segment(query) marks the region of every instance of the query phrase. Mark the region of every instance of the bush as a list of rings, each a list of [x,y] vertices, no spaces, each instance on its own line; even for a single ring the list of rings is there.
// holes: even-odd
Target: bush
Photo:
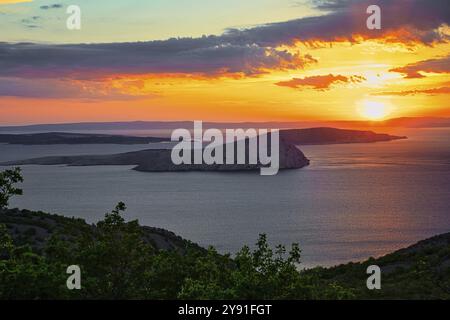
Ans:
[[[6,170],[0,173],[0,209],[4,209],[9,205],[9,201],[11,196],[18,195],[22,195],[23,192],[22,189],[16,188],[14,186],[16,183],[23,182],[23,178],[21,174],[21,168],[15,168],[11,170]]]

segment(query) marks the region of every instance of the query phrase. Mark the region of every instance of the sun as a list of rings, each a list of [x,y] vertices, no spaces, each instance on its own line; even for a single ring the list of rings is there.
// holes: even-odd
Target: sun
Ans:
[[[358,102],[358,110],[361,116],[368,119],[373,120],[381,120],[388,116],[392,112],[392,108],[390,104],[386,102],[382,101],[370,100],[366,99]]]

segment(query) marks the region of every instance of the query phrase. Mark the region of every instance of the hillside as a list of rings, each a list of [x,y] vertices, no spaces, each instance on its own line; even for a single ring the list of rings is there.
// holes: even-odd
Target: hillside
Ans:
[[[146,267],[161,270],[155,275],[158,286],[156,296],[160,298],[217,299],[227,298],[242,299],[392,299],[450,299],[450,233],[439,235],[379,258],[372,258],[360,263],[350,263],[330,268],[319,267],[302,271],[296,271],[291,267],[297,256],[294,248],[288,260],[279,260],[267,249],[265,237],[260,238],[257,249],[252,253],[245,248],[232,260],[227,256],[218,255],[213,251],[204,249],[165,230],[149,227],[141,227],[144,241],[161,252],[171,253],[154,256]],[[95,238],[98,226],[89,225],[82,220],[44,213],[14,209],[0,211],[0,225],[5,224],[16,245],[30,244],[36,253],[45,252],[52,235],[63,234],[68,248],[71,241],[81,235]],[[366,288],[367,270],[368,265],[379,265],[382,270],[382,289],[371,291]],[[102,244],[100,253],[122,245],[113,240],[116,244],[110,249]],[[255,263],[254,269],[247,269],[246,264],[251,261]],[[194,283],[186,282],[185,277],[198,279]],[[11,288],[12,297],[22,296]],[[142,284],[136,283],[133,290],[138,290]],[[1,266],[2,261],[0,256],[0,278],[3,276]],[[234,281],[248,283],[243,287]],[[61,294],[51,291],[50,296]],[[132,272],[129,277],[139,277]],[[105,297],[98,293],[95,298]],[[129,297],[137,296],[134,291]],[[116,251],[114,260],[119,258]],[[262,277],[256,283],[256,277]],[[264,256],[264,261],[257,262]]]
[[[95,234],[96,230],[95,225],[89,225],[82,219],[65,217],[60,215],[26,210],[13,209],[3,210],[0,209],[0,224],[5,224],[8,231],[17,245],[30,244],[35,251],[41,251],[45,246],[52,235],[58,234],[62,234],[68,239],[76,237],[83,233],[88,233]],[[189,241],[185,240],[171,232],[163,229],[145,226],[141,226],[145,242],[146,242],[156,249],[161,250],[175,251],[183,253],[188,247],[197,250],[203,251],[204,249]]]
[[[352,289],[356,296],[360,299],[450,299],[450,233],[446,233],[419,242],[413,245],[378,258],[372,258],[360,263],[350,263],[330,268],[317,268],[306,272],[308,273],[317,273],[324,282],[333,282]],[[382,276],[382,290],[367,291],[365,282],[367,278],[366,271],[369,265],[376,265],[381,268]]]

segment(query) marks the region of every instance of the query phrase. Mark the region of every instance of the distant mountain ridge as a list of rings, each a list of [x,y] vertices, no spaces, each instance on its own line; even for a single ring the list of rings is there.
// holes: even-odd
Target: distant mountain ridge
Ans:
[[[404,117],[398,118],[388,119],[384,121],[349,121],[345,120],[327,121],[304,121],[282,122],[277,121],[261,122],[203,122],[204,128],[273,128],[286,129],[291,128],[324,127],[359,128],[379,128],[388,127],[419,128],[450,127],[450,118],[426,117]],[[0,126],[0,132],[12,132],[17,131],[30,132],[69,131],[115,130],[149,130],[187,128],[193,128],[193,121],[124,121],[122,122],[90,122],[72,123],[50,124],[38,124],[18,126]]]

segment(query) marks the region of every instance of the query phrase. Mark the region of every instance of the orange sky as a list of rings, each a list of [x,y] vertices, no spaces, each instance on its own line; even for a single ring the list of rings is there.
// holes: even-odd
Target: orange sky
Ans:
[[[24,68],[11,67],[11,74],[0,75],[0,85],[5,87],[0,93],[0,125],[38,123],[96,121],[157,120],[251,121],[347,120],[382,119],[407,116],[450,116],[449,93],[450,81],[446,61],[449,61],[450,45],[446,40],[430,44],[403,40],[407,36],[398,31],[393,42],[392,33],[371,39],[361,39],[357,41],[322,41],[318,47],[307,42],[297,41],[280,45],[262,47],[267,57],[256,56],[263,62],[250,67],[241,61],[231,60],[228,70],[202,72],[179,71],[170,65],[167,72],[145,72],[101,70],[90,72],[88,76],[63,72],[60,77],[32,69],[23,75]],[[439,29],[445,36],[450,34],[448,26],[443,25]],[[212,68],[206,59],[200,68]],[[232,68],[244,68],[242,72]],[[36,87],[38,82],[43,87]]]
[[[448,94],[431,94],[421,93],[405,95],[376,95],[385,92],[405,92],[420,89],[424,90],[448,85],[449,81],[448,74],[427,74],[426,78],[406,79],[400,74],[389,70],[419,61],[443,55],[449,51],[449,45],[439,45],[432,48],[419,46],[410,51],[405,48],[367,42],[359,45],[341,44],[335,45],[331,48],[311,49],[307,51],[319,61],[301,70],[277,72],[255,77],[247,77],[235,79],[225,78],[188,78],[177,76],[130,76],[114,80],[104,80],[109,86],[117,88],[121,92],[135,96],[130,99],[106,101],[98,100],[26,98],[6,97],[1,98],[0,118],[2,122],[18,124],[25,123],[85,121],[144,120],[203,120],[232,121],[250,120],[257,121],[275,120],[292,121],[311,119],[364,119],[370,116],[364,113],[365,104],[373,102],[387,109],[381,118],[408,116],[450,116],[450,107],[448,103]],[[339,82],[333,83],[326,89],[307,86],[295,88],[276,85],[277,83],[295,78],[304,78],[331,74],[347,76],[361,76],[364,80],[349,83]]]

